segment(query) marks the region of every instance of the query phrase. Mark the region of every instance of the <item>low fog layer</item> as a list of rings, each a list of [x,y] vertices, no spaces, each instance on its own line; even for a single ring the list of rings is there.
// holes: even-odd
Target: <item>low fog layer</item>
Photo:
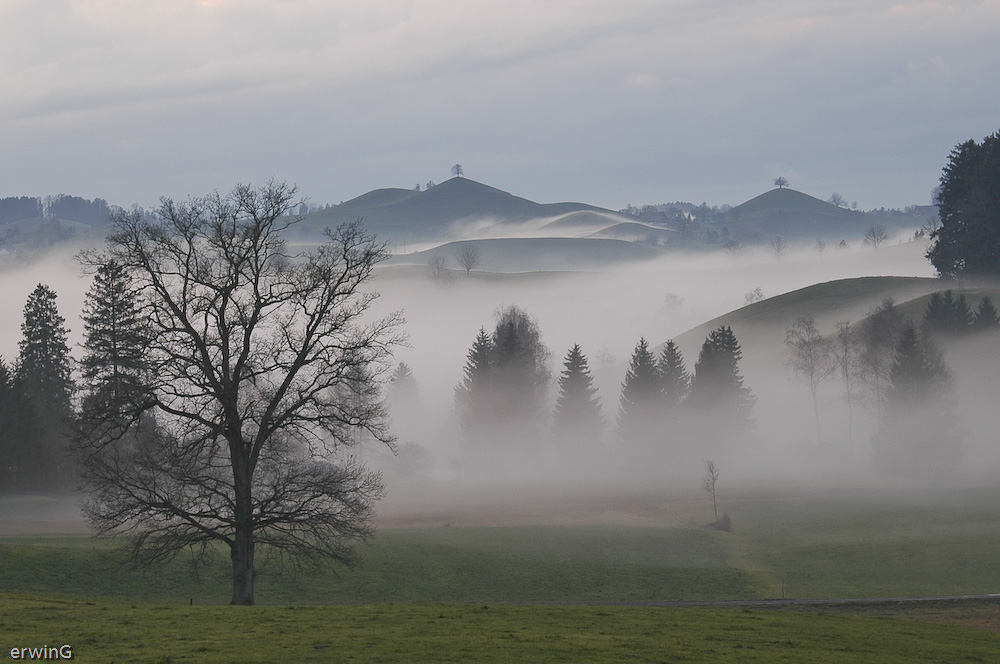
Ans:
[[[385,449],[366,442],[358,452],[365,461],[384,470],[391,492],[393,484],[417,480],[441,483],[586,481],[610,484],[664,481],[686,486],[702,477],[704,459],[712,458],[732,483],[825,481],[837,486],[897,482],[872,464],[872,438],[879,426],[872,409],[855,405],[853,431],[849,433],[842,385],[834,378],[820,387],[818,396],[824,439],[817,440],[809,392],[789,368],[785,334],[793,319],[773,319],[767,325],[732,323],[744,353],[739,368],[755,398],[753,425],[730,440],[701,440],[697,423],[663,433],[666,440],[686,440],[632,461],[616,435],[616,415],[629,358],[641,337],[657,352],[668,339],[677,339],[688,372],[692,372],[709,322],[748,303],[824,282],[864,276],[928,277],[897,292],[857,299],[835,310],[809,311],[808,301],[798,311],[815,315],[822,335],[833,335],[838,320],[859,320],[887,294],[899,302],[945,287],[933,279],[923,239],[870,248],[827,249],[821,256],[812,247],[789,247],[777,261],[770,251],[745,249],[734,257],[724,252],[670,253],[659,259],[596,270],[520,273],[466,272],[455,266],[436,278],[426,266],[390,264],[380,267],[372,287],[381,292],[371,316],[399,310],[405,315],[409,346],[397,349],[395,360],[410,367],[419,394],[410,404],[394,404],[393,425],[401,450],[395,458]],[[551,414],[566,351],[578,343],[589,363],[605,423],[598,444],[587,447],[553,446],[542,426],[535,441],[492,441],[490,454],[464,439],[455,410],[455,388],[462,382],[467,356],[479,330],[493,331],[496,311],[514,304],[532,317],[549,352],[549,384],[542,410]],[[995,372],[978,360],[998,343],[993,338],[944,348],[944,356],[954,375],[954,391],[965,434],[959,464],[941,477],[950,482],[975,481],[1000,469],[1000,455],[991,442],[1000,420],[990,398]],[[9,362],[16,358],[22,307],[28,294],[39,281],[54,288],[74,345],[81,340],[80,310],[91,278],[82,274],[70,253],[62,251],[20,270],[8,270],[1,275],[0,306],[8,314],[0,330],[0,355]]]

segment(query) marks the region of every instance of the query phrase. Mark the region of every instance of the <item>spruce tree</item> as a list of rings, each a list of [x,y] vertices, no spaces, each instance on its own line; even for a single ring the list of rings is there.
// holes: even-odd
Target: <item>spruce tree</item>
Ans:
[[[601,405],[589,368],[587,359],[578,343],[574,344],[565,357],[563,370],[559,379],[559,393],[554,410],[553,435],[556,441],[574,443],[592,443],[599,440],[604,424],[601,412]]]
[[[655,356],[650,350],[646,338],[641,338],[633,351],[622,387],[617,420],[619,435],[625,442],[634,443],[650,442],[657,432],[662,399],[661,382]]]
[[[951,380],[949,372],[937,350],[927,338],[922,338],[913,325],[907,324],[900,334],[890,372],[884,413],[875,442],[876,459],[883,468],[895,474],[914,477],[940,474],[950,469],[958,458],[961,432],[950,396]]]
[[[73,386],[65,320],[58,312],[55,292],[44,284],[38,284],[25,303],[17,373],[17,379],[33,409],[38,415],[41,430],[35,452],[35,466],[40,469],[34,480],[41,484],[54,488],[70,479],[74,470],[66,452],[65,439],[68,432],[68,420],[72,414],[71,401]]]
[[[690,386],[690,376],[685,368],[682,354],[673,340],[668,340],[660,354],[657,363],[657,370],[659,374],[661,388],[665,408],[669,411],[674,409],[682,403],[687,396]]]
[[[727,423],[739,425],[748,423],[751,417],[753,406],[756,400],[749,388],[744,387],[738,364],[742,356],[742,350],[730,326],[721,326],[709,334],[702,346],[696,365],[689,398],[690,405],[697,411],[710,411]]]
[[[455,390],[455,404],[461,426],[467,438],[476,437],[483,429],[491,424],[492,409],[490,403],[493,393],[494,378],[493,373],[493,341],[484,328],[480,328],[476,338],[468,353],[462,382]]]
[[[996,329],[1000,324],[1000,319],[997,310],[988,296],[984,296],[972,322],[972,328],[978,331],[983,330]]]
[[[4,361],[0,358],[0,433],[0,486],[9,491],[13,490],[28,489],[45,471],[46,459],[40,458],[37,447],[42,431],[37,414],[32,403],[25,393],[23,385],[14,371],[10,369]]]
[[[138,399],[148,378],[149,365],[146,353],[149,337],[145,318],[142,313],[138,298],[123,267],[113,260],[99,266],[85,301],[82,318],[85,332],[84,351],[81,367],[87,396],[84,401],[106,400],[112,406],[121,399]]]

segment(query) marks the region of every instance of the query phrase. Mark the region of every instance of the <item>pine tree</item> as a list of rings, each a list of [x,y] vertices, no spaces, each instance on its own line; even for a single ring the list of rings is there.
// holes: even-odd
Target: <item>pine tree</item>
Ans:
[[[72,413],[71,404],[73,386],[65,320],[58,312],[55,292],[45,285],[39,283],[25,303],[17,373],[17,379],[33,409],[37,413],[40,429],[32,466],[39,469],[33,478],[22,476],[22,481],[33,481],[52,488],[68,480],[74,471],[65,449],[68,420]]]
[[[26,395],[22,385],[15,372],[10,369],[4,361],[0,360],[0,433],[0,486],[8,491],[29,488],[33,481],[44,473],[46,460],[39,457],[36,447],[42,431],[38,417],[33,405]]]
[[[950,396],[951,381],[949,372],[938,352],[927,338],[922,338],[911,324],[907,324],[899,336],[890,372],[884,414],[875,442],[876,460],[887,470],[903,476],[918,476],[937,475],[949,470],[957,459],[960,451],[961,432]]]
[[[619,435],[624,441],[632,443],[648,442],[656,435],[662,400],[661,382],[654,354],[650,350],[646,338],[641,338],[635,348],[630,361],[622,387],[617,420]]]
[[[658,359],[657,364],[664,404],[667,411],[673,410],[681,404],[687,396],[690,386],[690,376],[685,368],[682,354],[673,340],[668,340],[661,352]]]
[[[478,335],[468,353],[462,382],[455,390],[455,404],[461,426],[467,438],[474,438],[486,427],[491,424],[491,401],[494,381],[493,370],[493,341],[484,328],[480,328]]]
[[[559,393],[554,410],[553,437],[560,442],[581,443],[592,443],[599,440],[604,424],[601,412],[601,404],[589,369],[588,362],[579,344],[574,344],[565,357],[563,370],[559,379]]]
[[[996,329],[1000,324],[1000,319],[997,310],[988,296],[984,296],[972,322],[972,327],[976,330],[981,330]]]
[[[721,326],[709,334],[702,346],[696,365],[689,398],[690,405],[696,410],[711,411],[725,422],[738,425],[749,423],[753,406],[756,400],[749,388],[744,387],[738,365],[743,352],[730,326]]]
[[[64,417],[70,413],[70,401],[73,389],[70,360],[65,320],[58,312],[56,304],[56,293],[45,285],[39,283],[27,300],[24,309],[24,320],[21,326],[23,337],[19,344],[20,353],[18,371],[30,396],[34,399],[41,410],[56,417]]]
[[[120,399],[140,399],[150,366],[146,354],[149,336],[136,293],[132,290],[129,278],[122,266],[111,260],[99,267],[85,301],[82,317],[85,331],[84,354],[81,365],[86,392],[84,411],[88,402],[107,401],[112,408]]]
[[[961,295],[956,299],[950,289],[942,293],[933,293],[930,297],[922,321],[922,325],[927,332],[946,335],[953,335],[966,331],[974,319],[965,296]]]

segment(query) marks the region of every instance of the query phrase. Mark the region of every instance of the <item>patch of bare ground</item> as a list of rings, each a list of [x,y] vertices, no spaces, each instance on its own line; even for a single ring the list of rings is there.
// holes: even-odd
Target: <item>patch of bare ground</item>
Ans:
[[[661,489],[642,487],[633,488],[567,485],[562,486],[514,485],[477,487],[455,484],[392,485],[387,496],[379,503],[376,523],[379,528],[402,528],[456,526],[588,525],[668,526],[677,525],[703,525],[711,521],[711,505],[695,490],[671,492]]]

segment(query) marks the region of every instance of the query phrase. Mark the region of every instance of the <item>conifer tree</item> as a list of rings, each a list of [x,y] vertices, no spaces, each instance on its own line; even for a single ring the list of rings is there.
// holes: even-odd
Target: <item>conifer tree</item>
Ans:
[[[0,358],[0,433],[0,486],[8,491],[12,490],[29,489],[44,473],[47,460],[40,457],[36,448],[42,432],[37,414],[33,405],[26,395],[22,384],[15,371],[10,369],[4,361]]]
[[[617,420],[619,435],[626,443],[649,442],[656,432],[662,403],[661,381],[655,357],[651,351],[645,338],[641,338],[633,351],[622,387]]]
[[[460,423],[466,437],[474,437],[490,424],[490,402],[494,382],[492,367],[493,343],[491,338],[484,328],[480,328],[476,338],[467,355],[462,383],[455,389],[455,403]]]
[[[18,371],[28,393],[43,411],[58,418],[70,414],[70,400],[73,389],[70,360],[65,320],[58,312],[55,292],[44,284],[38,284],[27,300],[24,309],[24,318],[21,328],[23,336],[19,344],[20,352],[18,366]]]
[[[950,289],[942,293],[933,293],[930,297],[923,318],[922,325],[927,332],[938,334],[953,335],[966,331],[973,320],[973,316],[965,296],[961,295],[956,299]]]
[[[950,395],[951,381],[950,374],[940,355],[929,339],[921,337],[912,324],[906,324],[899,336],[890,372],[884,414],[875,442],[876,459],[886,469],[905,476],[922,476],[939,474],[950,469],[958,457],[961,433]]]
[[[1000,324],[1000,317],[997,310],[988,296],[984,296],[972,322],[972,327],[976,330],[996,329]]]
[[[71,400],[73,385],[65,319],[58,313],[55,291],[43,284],[38,284],[25,303],[17,373],[17,379],[38,418],[40,429],[34,464],[40,470],[34,480],[53,487],[70,479],[73,469],[66,452],[65,442],[68,420],[71,415]]]
[[[673,340],[668,340],[660,354],[657,363],[657,369],[659,374],[664,403],[667,411],[673,410],[681,404],[687,396],[690,386],[690,376],[685,368],[682,354]]]
[[[582,443],[592,443],[598,441],[604,424],[601,412],[601,403],[594,386],[587,359],[578,343],[574,344],[565,357],[563,370],[559,379],[559,393],[554,410],[553,435],[559,442]]]
[[[87,391],[86,401],[93,407],[99,401],[107,402],[112,408],[119,399],[136,399],[140,397],[149,370],[146,353],[149,337],[145,318],[142,313],[138,298],[123,267],[115,261],[99,266],[85,301],[82,317],[85,331],[84,354],[81,364],[84,386]]]
[[[710,411],[726,423],[738,425],[749,423],[753,406],[756,400],[749,388],[744,387],[738,364],[742,356],[742,350],[730,326],[721,326],[709,334],[702,346],[696,365],[689,398],[690,405],[697,411]]]

